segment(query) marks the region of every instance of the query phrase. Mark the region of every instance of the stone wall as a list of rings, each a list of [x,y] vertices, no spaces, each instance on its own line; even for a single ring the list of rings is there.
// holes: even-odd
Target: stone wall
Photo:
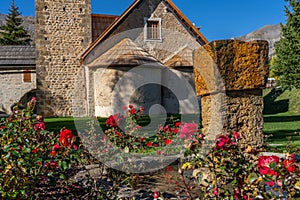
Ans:
[[[199,49],[194,52],[194,61],[195,65],[194,70],[197,95],[201,96],[202,105],[203,131],[209,135],[215,135],[223,132],[236,131],[240,133],[242,137],[242,142],[246,145],[257,146],[261,146],[263,142],[263,135],[262,131],[263,127],[263,103],[262,90],[265,86],[268,75],[268,41],[258,41],[246,42],[235,40],[222,40],[212,42]]]
[[[61,116],[82,115],[86,115],[85,100],[85,91],[83,83],[84,77],[84,71],[81,66],[79,60],[81,54],[91,41],[91,25],[90,0],[70,0],[66,1],[56,0],[35,0],[36,10],[36,40],[37,58],[36,62],[37,80],[37,86],[40,92],[38,96],[38,112],[46,116],[51,116],[56,115]]]
[[[0,88],[2,88],[0,91],[0,113],[5,113],[9,114],[11,112],[10,108],[14,103],[19,102],[24,95],[26,100],[26,93],[36,88],[36,75],[34,70],[32,71],[31,76],[31,82],[28,82],[24,83],[23,80],[23,70],[6,70],[4,71],[0,71]]]

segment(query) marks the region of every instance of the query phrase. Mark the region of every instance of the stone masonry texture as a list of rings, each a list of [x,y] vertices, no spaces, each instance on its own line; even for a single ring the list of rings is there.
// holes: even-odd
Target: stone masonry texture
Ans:
[[[36,44],[37,58],[36,62],[37,82],[37,88],[39,92],[37,96],[38,100],[38,112],[46,116],[51,116],[55,115],[64,116],[71,116],[75,114],[82,115],[86,113],[84,98],[83,71],[81,67],[79,59],[81,54],[91,41],[91,31],[90,0],[35,0],[36,10]]]
[[[235,40],[223,40],[219,41],[214,41],[202,47],[194,52],[194,66],[195,80],[197,95],[201,97],[202,106],[203,132],[209,135],[215,135],[224,132],[229,132],[236,131],[240,133],[244,146],[252,146],[257,147],[263,145],[263,117],[262,113],[263,109],[263,104],[262,89],[264,88],[268,74],[268,43],[265,41],[258,41],[246,42]]]

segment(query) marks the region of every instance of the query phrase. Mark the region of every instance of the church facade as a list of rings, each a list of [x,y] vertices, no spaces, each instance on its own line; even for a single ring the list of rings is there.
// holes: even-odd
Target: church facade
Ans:
[[[64,1],[56,1],[36,0],[36,69],[38,112],[46,116],[108,116],[124,105],[132,104],[145,107],[147,113],[152,112],[159,114],[163,109],[168,113],[194,113],[195,107],[189,106],[195,104],[195,98],[193,68],[193,51],[208,42],[200,32],[170,0],[136,0],[119,16],[99,15],[91,14],[90,0]]]

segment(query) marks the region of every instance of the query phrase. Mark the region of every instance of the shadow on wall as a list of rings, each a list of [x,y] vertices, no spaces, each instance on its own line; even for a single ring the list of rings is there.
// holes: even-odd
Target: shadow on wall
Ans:
[[[36,97],[37,89],[33,89],[26,93],[20,98],[18,102],[14,102],[10,107],[10,110],[5,109],[4,105],[1,105],[0,114],[5,115],[10,114],[15,106],[18,105],[21,109],[25,108],[25,107],[27,104],[32,98],[32,97]],[[36,109],[35,107],[34,113],[36,113]]]
[[[34,97],[36,97],[37,91],[39,90],[35,89],[32,89],[34,90],[31,90],[23,95],[20,99],[19,101],[22,105],[26,106],[29,101]],[[37,112],[36,107],[34,110],[34,114],[35,113]]]
[[[285,99],[276,101],[277,97],[279,97],[283,92],[284,91],[280,88],[273,88],[268,94],[264,96],[264,107],[263,114],[274,114],[286,112],[289,110],[289,99]]]

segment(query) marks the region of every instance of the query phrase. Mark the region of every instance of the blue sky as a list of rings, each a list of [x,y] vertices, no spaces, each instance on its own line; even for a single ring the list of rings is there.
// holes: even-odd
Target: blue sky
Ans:
[[[286,19],[284,11],[284,6],[287,3],[283,0],[204,0],[173,0],[177,7],[197,26],[201,27],[200,30],[209,41],[220,39],[227,39],[244,35],[266,25],[271,24],[285,23]],[[91,0],[92,4],[92,13],[110,14],[119,15],[134,1],[132,0]],[[15,0],[15,2],[23,16],[34,16],[34,0]],[[11,0],[1,0],[0,13],[7,14],[8,10],[10,7]]]

